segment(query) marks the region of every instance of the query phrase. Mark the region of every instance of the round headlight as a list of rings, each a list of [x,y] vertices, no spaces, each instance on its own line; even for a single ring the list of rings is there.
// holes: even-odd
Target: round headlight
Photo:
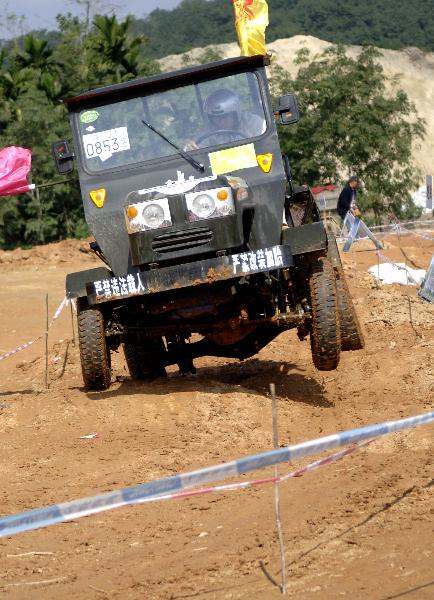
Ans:
[[[160,227],[164,220],[164,211],[162,207],[155,203],[151,203],[143,209],[142,215],[144,224],[148,227],[153,229]]]
[[[215,209],[215,203],[214,199],[210,196],[206,194],[202,194],[195,197],[192,203],[191,208],[192,212],[198,217],[203,219],[210,217],[214,213]]]

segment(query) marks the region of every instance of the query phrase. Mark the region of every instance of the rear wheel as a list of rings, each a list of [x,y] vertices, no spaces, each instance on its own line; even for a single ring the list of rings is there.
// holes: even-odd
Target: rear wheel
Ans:
[[[162,357],[165,350],[162,338],[158,338],[154,340],[148,340],[142,343],[138,343],[126,342],[123,344],[125,357],[130,375],[132,379],[137,380],[162,376],[166,376],[166,371],[162,361]]]
[[[347,351],[358,350],[364,348],[364,339],[354,306],[343,272],[338,271],[336,279],[336,285],[341,337],[341,351]]]
[[[314,267],[310,279],[310,290],[312,314],[312,322],[310,335],[312,358],[315,366],[318,370],[327,371],[336,369],[339,363],[340,355],[340,333],[336,287],[335,271],[327,258],[318,261]]]
[[[106,341],[104,316],[99,307],[89,306],[85,300],[80,299],[77,303],[77,316],[79,345],[80,355],[84,385],[87,390],[105,390],[110,386],[111,380],[111,376],[110,353]]]

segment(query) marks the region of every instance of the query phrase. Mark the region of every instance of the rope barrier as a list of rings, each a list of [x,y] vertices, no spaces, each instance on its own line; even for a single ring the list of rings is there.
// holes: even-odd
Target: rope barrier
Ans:
[[[45,334],[45,332],[36,338],[20,346],[15,349],[8,352],[0,357],[0,361],[5,359],[29,347],[33,344],[41,339]],[[66,295],[58,307],[51,321],[48,326],[48,330],[52,326],[55,321],[60,315],[68,301]]]
[[[408,228],[407,225],[416,225],[423,228],[424,225],[434,226],[434,221],[411,221],[403,223],[398,221],[387,225],[373,226],[369,227],[370,233],[376,232],[382,234],[395,233],[400,234],[413,235],[429,241],[434,241],[434,237],[422,234]],[[349,235],[344,235],[344,228],[349,228],[345,219],[337,238],[337,243],[344,243],[348,239]],[[357,240],[367,239],[369,236],[365,230],[364,235],[359,232],[357,236]]]
[[[403,232],[407,234],[413,235],[420,238],[430,241],[434,241],[434,237],[427,236],[414,231],[411,231],[402,225],[403,224],[397,223],[399,224],[395,224],[394,228],[391,230],[395,230],[397,234],[398,235]]]
[[[406,221],[402,223],[398,221],[396,217],[393,218],[396,220],[394,223],[390,223],[385,225],[376,225],[369,228],[373,231],[377,231],[381,233],[386,233],[390,230],[393,230],[396,225],[397,220],[402,227],[405,227],[409,225],[414,225],[420,227],[428,226],[430,227],[434,225],[434,220],[430,220]]]
[[[0,538],[84,517],[123,506],[146,502],[152,499],[160,500],[162,496],[182,491],[202,484],[220,480],[296,459],[317,454],[330,449],[343,446],[382,436],[394,432],[434,422],[434,411],[395,421],[390,421],[342,432],[294,445],[276,449],[213,466],[173,476],[94,496],[62,503],[9,516],[0,519]]]

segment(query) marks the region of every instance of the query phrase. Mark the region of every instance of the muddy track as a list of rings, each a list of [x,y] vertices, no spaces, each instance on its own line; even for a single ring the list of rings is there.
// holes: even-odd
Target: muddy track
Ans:
[[[112,355],[113,386],[105,392],[86,393],[83,387],[76,337],[74,347],[69,309],[65,309],[49,334],[49,390],[45,390],[44,342],[38,343],[0,363],[1,515],[9,514],[123,487],[266,450],[272,446],[270,382],[275,383],[278,400],[280,442],[289,444],[367,424],[414,415],[434,408],[434,307],[417,298],[414,287],[378,286],[365,270],[377,262],[373,250],[360,241],[344,259],[345,274],[363,327],[366,349],[343,353],[337,371],[322,373],[313,368],[308,341],[300,343],[293,332],[283,333],[255,357],[243,362],[217,358],[197,359],[197,376],[182,377],[171,367],[168,378],[147,383],[130,381],[122,352]],[[279,555],[274,522],[272,486],[263,486],[247,490],[125,508],[0,540],[0,590],[6,599],[89,600],[94,598],[164,600],[254,599],[266,600],[282,596],[269,579],[279,580]],[[434,427],[430,425],[387,437],[344,460],[281,485],[281,498],[289,596],[298,600],[346,598],[377,600],[405,597],[426,600],[434,598],[433,564],[434,558]],[[39,248],[36,253],[0,253],[0,355],[43,332],[46,292],[52,314],[63,297],[64,273],[93,265],[94,260],[81,242],[66,242]],[[401,262],[403,250],[418,266],[427,267],[434,251],[432,243],[411,236],[385,239],[385,254]],[[101,435],[97,439],[79,439],[95,431]],[[283,465],[279,471],[288,473],[295,465]],[[270,476],[271,469],[253,476]]]

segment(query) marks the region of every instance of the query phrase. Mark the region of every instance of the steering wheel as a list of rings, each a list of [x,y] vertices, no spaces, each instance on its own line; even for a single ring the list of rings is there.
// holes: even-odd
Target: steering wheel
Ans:
[[[206,139],[211,137],[225,135],[231,139],[225,139],[224,141],[237,141],[245,138],[245,134],[238,130],[232,129],[219,129],[213,131],[204,133],[195,140],[196,144],[200,145],[199,144]],[[224,143],[223,141],[220,143]]]

